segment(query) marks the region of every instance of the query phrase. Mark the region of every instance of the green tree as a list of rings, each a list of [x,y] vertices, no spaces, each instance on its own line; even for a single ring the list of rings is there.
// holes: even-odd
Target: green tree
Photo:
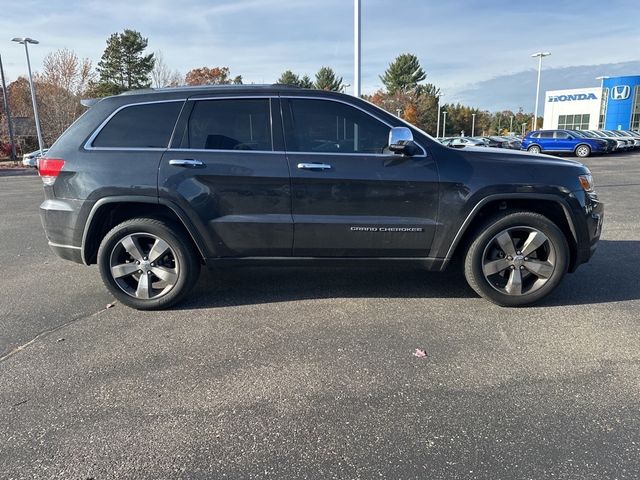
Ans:
[[[332,68],[328,67],[323,67],[316,73],[315,88],[321,90],[337,91],[341,91],[343,83],[342,77],[338,77],[335,73]]]
[[[294,74],[291,70],[287,70],[283,72],[277,82],[279,84],[285,85],[300,86],[301,81],[298,75]]]
[[[299,86],[302,88],[306,88],[310,89],[314,88],[314,84],[312,80],[309,76],[305,74],[300,80],[300,82]]]
[[[418,58],[414,54],[400,54],[389,66],[385,72],[380,78],[389,93],[394,94],[398,92],[407,92],[417,87],[419,83],[426,78],[426,74],[420,65]]]
[[[126,29],[121,33],[115,33],[110,36],[100,61],[97,66],[97,71],[99,75],[99,80],[92,90],[100,96],[118,94],[130,89],[148,88],[151,84],[150,75],[155,63],[154,53],[145,55],[144,51],[148,44],[148,39],[143,37],[138,31]]]

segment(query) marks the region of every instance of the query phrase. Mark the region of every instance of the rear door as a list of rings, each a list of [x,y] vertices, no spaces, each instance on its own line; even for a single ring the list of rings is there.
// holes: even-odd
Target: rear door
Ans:
[[[556,151],[554,136],[554,131],[541,131],[535,143],[539,144],[542,150],[547,151]]]
[[[386,152],[390,126],[363,109],[341,101],[321,98],[292,98],[282,98],[286,150],[291,170],[292,186],[292,208],[295,227],[293,256],[363,257],[428,257],[435,229],[438,203],[438,176],[435,161],[421,148],[419,154],[411,158]]]
[[[565,152],[573,151],[576,143],[575,139],[568,132],[562,131],[554,131],[554,138],[555,150]]]
[[[193,98],[188,101],[178,123],[170,149],[163,155],[159,175],[159,195],[179,205],[199,228],[206,243],[209,256],[223,257],[272,256],[290,256],[293,242],[293,225],[291,211],[289,167],[283,150],[278,98],[251,96],[239,98]],[[273,121],[274,111],[278,121]]]

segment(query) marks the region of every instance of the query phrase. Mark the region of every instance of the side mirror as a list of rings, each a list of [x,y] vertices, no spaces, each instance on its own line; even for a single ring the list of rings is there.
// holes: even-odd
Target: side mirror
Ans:
[[[399,153],[405,155],[412,155],[415,146],[412,133],[410,129],[406,127],[393,127],[390,131],[388,145],[389,145],[388,149],[394,153]]]

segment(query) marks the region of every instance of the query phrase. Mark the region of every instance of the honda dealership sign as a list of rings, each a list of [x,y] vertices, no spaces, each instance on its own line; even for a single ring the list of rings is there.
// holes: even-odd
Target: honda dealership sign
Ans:
[[[618,85],[611,88],[610,92],[610,96],[612,100],[625,100],[629,98],[631,89],[629,85]]]

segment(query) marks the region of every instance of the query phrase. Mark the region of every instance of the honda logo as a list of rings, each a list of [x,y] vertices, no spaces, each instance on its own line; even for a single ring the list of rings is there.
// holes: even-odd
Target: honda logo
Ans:
[[[630,87],[627,85],[621,85],[612,87],[611,92],[611,100],[625,100],[629,98],[630,94]]]

